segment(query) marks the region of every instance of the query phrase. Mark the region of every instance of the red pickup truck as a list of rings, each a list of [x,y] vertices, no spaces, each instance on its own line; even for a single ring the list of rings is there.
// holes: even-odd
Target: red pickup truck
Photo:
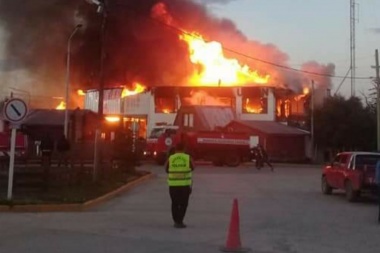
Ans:
[[[380,160],[380,153],[370,152],[343,152],[338,154],[337,154],[332,163],[324,167],[322,172],[321,183],[322,192],[325,194],[330,195],[334,189],[343,189],[346,195],[346,199],[351,202],[356,201],[362,192],[369,192],[373,193],[376,191],[375,172],[375,167],[378,160]]]

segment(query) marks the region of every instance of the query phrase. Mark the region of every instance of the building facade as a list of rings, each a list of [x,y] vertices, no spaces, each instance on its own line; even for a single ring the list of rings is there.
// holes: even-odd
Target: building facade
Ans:
[[[106,117],[118,117],[124,127],[129,128],[137,123],[140,137],[146,138],[154,127],[161,124],[173,124],[177,112],[182,105],[216,105],[231,106],[235,111],[238,118],[242,120],[254,120],[275,121],[276,117],[276,102],[272,88],[256,87],[239,87],[233,88],[217,87],[213,88],[195,87],[156,87],[144,92],[130,96],[122,96],[123,88],[105,89],[104,96],[103,111]],[[99,92],[96,90],[90,90],[86,92],[84,108],[92,111],[97,112],[98,108]]]

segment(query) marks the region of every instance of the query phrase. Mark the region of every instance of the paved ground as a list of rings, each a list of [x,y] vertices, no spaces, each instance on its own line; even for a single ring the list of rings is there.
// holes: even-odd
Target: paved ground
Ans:
[[[377,207],[375,202],[347,203],[341,193],[325,196],[320,193],[320,168],[298,166],[278,166],[273,174],[269,170],[257,171],[247,166],[235,168],[218,168],[207,165],[198,166],[195,173],[194,188],[186,218],[188,229],[173,229],[170,214],[170,203],[163,168],[149,165],[139,168],[154,172],[156,177],[97,208],[83,213],[0,213],[0,252],[15,253],[56,253],[65,252],[101,253],[136,252],[140,253],[219,252],[219,247],[225,245],[230,218],[233,199],[238,198],[240,213],[240,229],[242,246],[251,248],[253,252],[268,253],[272,252],[291,253],[344,253],[369,253],[380,252],[380,225],[376,224]]]

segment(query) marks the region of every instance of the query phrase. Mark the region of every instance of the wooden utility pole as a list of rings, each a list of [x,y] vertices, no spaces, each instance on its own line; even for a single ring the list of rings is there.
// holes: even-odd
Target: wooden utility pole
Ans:
[[[377,97],[376,101],[377,105],[377,151],[380,151],[380,75],[379,56],[377,48],[375,52],[375,57],[376,65],[371,68],[375,68],[376,72],[376,76],[375,83]]]
[[[313,162],[315,158],[315,154],[314,133],[314,94],[314,80],[312,80],[311,83],[311,106],[311,127],[310,131],[311,137],[311,148],[312,156],[312,160]]]

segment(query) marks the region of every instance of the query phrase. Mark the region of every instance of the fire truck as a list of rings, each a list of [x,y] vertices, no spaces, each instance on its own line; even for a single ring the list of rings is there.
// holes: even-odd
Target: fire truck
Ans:
[[[196,160],[211,161],[214,165],[219,166],[226,165],[232,167],[238,166],[241,162],[251,161],[251,156],[250,147],[254,146],[252,142],[252,136],[248,133],[242,132],[238,132],[233,129],[227,128],[228,123],[236,118],[233,108],[226,106],[204,106],[191,105],[187,106],[182,106],[177,113],[174,123],[178,128],[174,134],[161,134],[156,141],[156,152],[161,155],[156,160],[159,164],[163,164],[178,142],[182,142],[185,146],[186,152],[192,156]]]
[[[179,130],[175,135],[167,135],[163,134],[157,139],[156,148],[156,152],[162,156],[155,160],[161,165],[164,164],[167,157],[178,142],[183,142],[186,149],[186,153],[190,154],[194,160],[211,161],[216,166],[221,166],[225,165],[231,167],[235,167],[243,162],[247,162],[251,160],[250,143],[250,137],[247,133],[230,132],[225,129],[213,131],[185,131]]]
[[[0,132],[0,156],[1,160],[5,160],[9,158],[10,150],[11,137],[10,133],[6,132]],[[17,133],[16,135],[15,156],[15,157],[19,158],[23,158],[26,157],[27,153],[27,145],[28,141],[27,140],[27,136],[21,133]]]
[[[166,124],[162,124],[158,123],[152,130],[146,142],[146,146],[144,152],[144,157],[148,159],[153,158],[159,164],[164,164],[167,156],[167,148],[172,146],[172,139],[178,130],[178,126],[175,126]]]

